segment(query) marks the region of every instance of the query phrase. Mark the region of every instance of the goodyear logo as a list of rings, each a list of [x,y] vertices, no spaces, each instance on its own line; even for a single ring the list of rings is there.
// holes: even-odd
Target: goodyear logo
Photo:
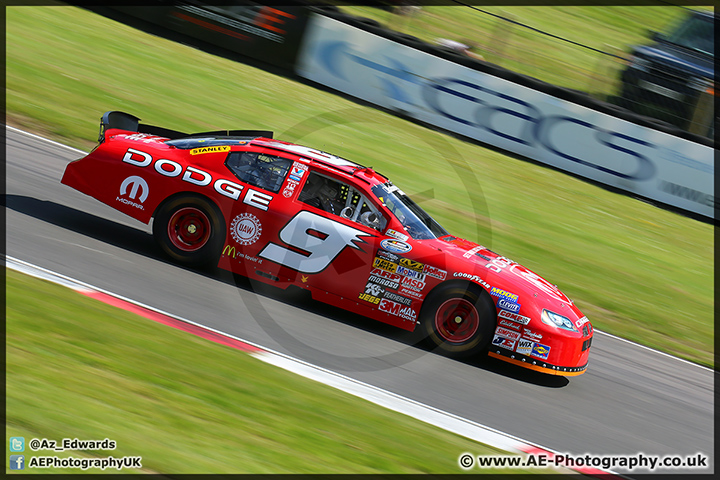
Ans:
[[[213,153],[226,152],[230,151],[230,145],[225,145],[223,146],[213,146],[191,149],[190,152],[191,155],[196,155],[209,153]]]
[[[494,286],[491,290],[490,294],[495,296],[507,298],[513,302],[517,302],[518,298],[518,295],[510,293]]]

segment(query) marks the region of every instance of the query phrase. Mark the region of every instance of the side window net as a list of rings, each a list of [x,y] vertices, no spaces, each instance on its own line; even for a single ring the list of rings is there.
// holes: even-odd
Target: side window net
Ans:
[[[228,157],[225,164],[233,173],[241,181],[265,190],[275,193],[279,191],[293,161],[287,159],[261,153],[251,152],[232,152]]]

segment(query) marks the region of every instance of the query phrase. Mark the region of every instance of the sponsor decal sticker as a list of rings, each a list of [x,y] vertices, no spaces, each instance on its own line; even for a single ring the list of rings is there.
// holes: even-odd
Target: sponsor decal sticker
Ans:
[[[409,238],[408,236],[397,231],[393,229],[388,229],[385,233],[385,235],[392,237],[403,242],[406,242]]]
[[[534,340],[541,340],[543,337],[543,335],[539,333],[526,328],[523,329],[523,334],[524,336]]]
[[[383,311],[392,315],[398,316],[406,320],[415,321],[417,316],[416,312],[410,307],[404,307],[400,304],[390,300],[386,299],[382,299],[379,305],[379,310]]]
[[[398,262],[402,266],[415,271],[422,273],[425,265],[420,262],[406,258],[400,258]]]
[[[291,168],[290,174],[289,175],[289,179],[296,182],[300,182],[304,175],[307,170],[307,166],[297,162],[294,162]]]
[[[406,243],[399,240],[393,239],[386,239],[381,242],[381,247],[384,249],[394,253],[399,253],[401,254],[406,253],[412,250],[412,246]]]
[[[373,268],[378,268],[392,273],[396,272],[398,267],[397,264],[388,261],[378,257],[375,257],[373,264]]]
[[[498,313],[498,317],[510,320],[521,324],[526,325],[530,322],[530,318],[525,316],[520,315],[506,310],[502,310]]]
[[[400,257],[398,255],[388,252],[384,250],[378,250],[377,252],[377,256],[389,261],[397,263]]]
[[[424,296],[422,293],[414,290],[409,289],[403,286],[398,291],[399,294],[419,300],[422,300]]]
[[[520,354],[528,356],[531,352],[535,344],[531,340],[521,339],[517,343],[516,352]]]
[[[245,246],[254,244],[261,237],[262,228],[260,220],[255,216],[248,213],[244,213],[235,217],[230,226],[230,232],[234,240],[239,244]]]
[[[403,287],[410,289],[413,289],[419,291],[423,290],[425,287],[425,282],[421,279],[410,277],[403,277],[402,282]]]
[[[415,270],[412,270],[402,266],[397,266],[396,272],[407,277],[414,278],[424,282],[425,280],[425,274],[419,272]]]
[[[371,275],[368,280],[389,289],[397,290],[400,284],[396,281],[393,281],[383,277],[375,275]]]
[[[546,360],[548,357],[550,351],[550,347],[539,343],[535,343],[530,353],[530,355],[538,358]]]
[[[358,298],[361,300],[366,301],[370,303],[378,305],[381,300],[381,298],[373,296],[369,294],[363,293],[361,293]]]
[[[229,152],[231,148],[228,144],[224,146],[212,146],[196,148],[190,150],[190,155],[196,155],[210,153],[214,153]]]
[[[427,275],[437,278],[441,280],[445,280],[447,275],[446,271],[430,265],[424,265],[423,273]]]
[[[520,310],[521,306],[520,304],[511,301],[501,297],[498,299],[497,306],[503,310],[507,310],[511,312],[516,313]]]
[[[374,296],[378,297],[382,296],[385,292],[385,289],[380,285],[370,282],[368,282],[365,287],[365,291],[364,293]]]
[[[283,191],[283,196],[287,198],[291,197],[299,183],[296,181],[288,180],[285,187]]]
[[[493,346],[498,346],[512,351],[515,347],[515,340],[509,339],[499,335],[495,335],[492,342]]]
[[[222,253],[223,256],[228,256],[234,258],[236,258],[236,250],[234,246],[226,245],[225,246]]]
[[[505,327],[510,328],[517,330],[521,329],[520,328],[520,325],[510,321],[501,318],[498,323],[498,325]]]
[[[590,320],[585,316],[575,322],[575,324],[578,329],[578,330]]]
[[[144,210],[144,206],[142,205],[149,195],[149,188],[147,182],[142,177],[136,176],[130,176],[123,180],[120,186],[120,196],[116,197],[116,201],[132,206],[141,210]],[[135,203],[136,200],[141,203]]]
[[[473,255],[485,247],[481,246],[476,246],[470,250],[466,251],[463,255],[464,258],[468,259],[472,257]]]
[[[407,306],[411,305],[412,301],[411,299],[403,297],[395,293],[391,292],[385,292],[383,297],[393,301]]]
[[[496,335],[500,335],[513,340],[518,340],[520,337],[520,333],[500,326],[498,326],[495,331]]]
[[[513,302],[517,302],[518,298],[518,295],[510,293],[504,290],[500,289],[496,287],[492,287],[490,294],[494,296],[503,297]]]
[[[465,278],[474,282],[478,283],[487,289],[490,289],[491,287],[488,283],[481,279],[478,275],[474,275],[466,273],[458,272],[453,273],[453,277]]]
[[[391,272],[378,268],[373,268],[371,271],[371,276],[376,276],[384,278],[390,280],[394,282],[399,282],[402,278],[402,276],[396,273]]]

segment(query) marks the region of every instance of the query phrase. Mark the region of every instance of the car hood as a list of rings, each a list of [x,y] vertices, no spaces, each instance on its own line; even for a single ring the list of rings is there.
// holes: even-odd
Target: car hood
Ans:
[[[535,307],[538,311],[544,308],[549,308],[561,314],[567,314],[570,308],[579,319],[583,315],[574,304],[559,288],[531,270],[477,243],[456,237],[447,236],[436,240],[437,246],[447,257],[447,264],[454,277],[466,278],[482,285],[498,300],[502,298],[512,298],[517,294],[517,302],[521,304],[523,309]]]
[[[708,55],[670,43],[658,43],[651,46],[639,46],[635,48],[635,55],[673,68],[686,71],[691,75],[709,77],[713,77],[714,73],[714,62],[712,57]]]

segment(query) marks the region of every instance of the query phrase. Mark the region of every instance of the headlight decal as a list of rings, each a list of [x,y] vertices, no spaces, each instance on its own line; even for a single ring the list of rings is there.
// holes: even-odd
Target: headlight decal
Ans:
[[[551,311],[544,309],[541,315],[541,321],[546,324],[562,329],[575,332],[578,332],[578,330],[571,320],[566,317]]]

